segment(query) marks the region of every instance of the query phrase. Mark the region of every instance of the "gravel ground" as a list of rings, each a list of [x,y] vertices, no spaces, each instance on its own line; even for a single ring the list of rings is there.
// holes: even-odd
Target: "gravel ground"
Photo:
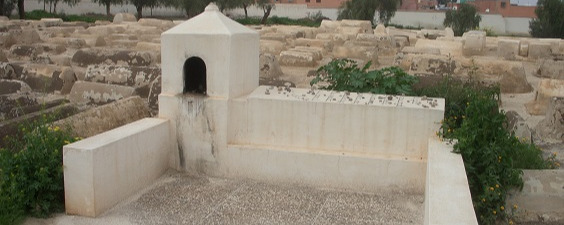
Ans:
[[[49,219],[28,219],[24,224],[30,225],[67,224],[252,224],[423,224],[424,206],[424,193],[406,193],[400,190],[383,190],[378,193],[366,193],[350,192],[342,190],[324,189],[296,185],[263,183],[249,180],[236,180],[194,176],[182,173],[169,172],[151,186],[95,219],[61,214]]]

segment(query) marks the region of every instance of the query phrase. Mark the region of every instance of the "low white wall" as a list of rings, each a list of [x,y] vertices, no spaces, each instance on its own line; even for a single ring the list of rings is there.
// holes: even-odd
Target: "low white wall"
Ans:
[[[491,28],[496,34],[503,35],[515,34],[524,35],[528,35],[530,18],[503,17],[498,14],[480,14],[482,18],[480,24],[480,28]],[[420,26],[427,29],[444,29],[443,22],[445,18],[445,11],[431,12],[397,11],[391,20],[391,24],[408,25],[416,27]]]
[[[81,0],[78,4],[72,7],[62,2],[59,2],[56,9],[58,13],[73,14],[79,15],[84,14],[92,13],[101,14],[106,14],[105,6],[99,4],[90,0]],[[148,8],[143,8],[143,16],[175,16],[182,17],[184,14],[183,10],[181,10],[169,7],[158,7],[153,9],[151,14],[151,9],[147,7]],[[121,5],[111,5],[110,10],[112,14],[122,13],[125,12],[135,14],[137,13],[136,8],[131,4],[125,4]],[[26,12],[34,10],[43,10],[44,6],[42,1],[26,0],[24,5]],[[46,4],[45,9],[47,11],[49,11],[49,4]],[[15,9],[13,13],[18,13]]]
[[[63,151],[65,201],[66,213],[94,217],[99,215],[130,195],[149,185],[164,173],[169,166],[169,153],[171,146],[170,124],[168,120],[162,119],[147,118],[83,140],[64,146]]]
[[[248,120],[246,124],[240,124],[236,139],[232,140],[234,144],[250,144],[288,147],[293,148],[321,149],[329,151],[361,153],[380,157],[397,156],[406,157],[412,159],[426,159],[427,139],[433,136],[440,126],[440,122],[444,116],[444,99],[426,99],[416,97],[364,94],[317,90],[312,94],[309,89],[291,89],[291,92],[279,92],[275,87],[261,86],[254,91],[248,98],[247,116]]]
[[[460,154],[452,153],[452,146],[440,141],[435,138],[430,138],[429,141],[426,176],[425,205],[425,213],[424,220],[426,225],[441,225],[464,224],[464,225],[477,224],[477,219],[475,215],[471,196],[465,171],[464,163]]]

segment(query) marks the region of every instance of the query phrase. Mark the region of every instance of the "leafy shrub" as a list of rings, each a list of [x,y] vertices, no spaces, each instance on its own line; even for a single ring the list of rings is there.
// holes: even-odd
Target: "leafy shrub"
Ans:
[[[532,19],[529,23],[530,33],[533,37],[546,38],[564,38],[564,16],[562,16],[564,13],[564,2],[561,0],[538,0],[537,3],[537,7],[535,11],[537,18]]]
[[[92,23],[96,21],[97,20],[108,20],[107,16],[98,14],[77,15],[73,15],[57,14],[47,12],[43,10],[34,10],[30,12],[26,12],[26,19],[33,20],[39,20],[43,18],[60,18],[64,21],[69,22],[76,21],[80,21]]]
[[[458,9],[459,10],[450,10],[446,11],[445,18],[443,24],[446,27],[452,27],[453,31],[456,36],[461,36],[465,32],[469,30],[473,29],[479,26],[479,22],[481,21],[481,16],[477,13],[477,9],[472,5],[466,3],[462,3]]]
[[[362,92],[368,92],[378,94],[402,94],[409,95],[413,94],[412,85],[417,82],[417,78],[406,73],[398,67],[390,67],[378,70],[367,71],[371,64],[371,62],[366,63],[363,68],[359,68],[355,61],[348,59],[336,59],[321,67],[317,70],[316,77],[310,83],[311,86],[321,83],[321,88],[325,89],[341,91]]]
[[[61,211],[64,207],[64,202],[62,152],[63,145],[74,141],[69,131],[64,131],[60,127],[47,125],[53,120],[43,115],[43,119],[20,126],[21,138],[10,138],[6,149],[0,149],[0,204],[0,224],[14,224],[27,214],[38,217],[45,217],[54,212]]]
[[[505,203],[507,191],[512,188],[521,188],[523,184],[521,176],[523,169],[544,169],[557,167],[549,160],[543,159],[541,150],[526,140],[520,140],[507,130],[505,113],[499,110],[499,101],[500,91],[498,86],[489,86],[473,81],[462,81],[446,76],[441,82],[434,86],[418,90],[419,94],[435,97],[445,98],[445,118],[442,122],[440,131],[436,133],[445,138],[458,140],[454,147],[454,151],[461,154],[463,158],[477,218],[481,224],[494,224],[499,220],[511,220],[505,209]]]
[[[268,18],[266,24],[273,25],[273,24],[282,25],[295,25],[304,26],[315,27],[319,27],[321,23],[321,20],[314,18],[313,18],[291,19],[286,17],[281,17],[273,16]],[[259,18],[249,17],[247,18],[242,18],[236,19],[237,22],[246,25],[257,25],[261,24],[261,19]]]

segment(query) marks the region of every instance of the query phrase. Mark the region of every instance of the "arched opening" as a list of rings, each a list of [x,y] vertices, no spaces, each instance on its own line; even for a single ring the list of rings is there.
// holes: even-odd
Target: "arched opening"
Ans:
[[[206,94],[207,87],[206,84],[206,67],[205,63],[201,58],[197,57],[191,57],[185,61],[183,69],[184,77],[184,93],[189,93]]]

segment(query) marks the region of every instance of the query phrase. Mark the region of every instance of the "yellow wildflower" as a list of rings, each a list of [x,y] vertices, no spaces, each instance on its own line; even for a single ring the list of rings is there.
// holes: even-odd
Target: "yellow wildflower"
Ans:
[[[515,223],[511,220],[509,220],[509,224],[512,225]]]
[[[489,188],[490,191],[494,191],[494,188],[492,187]]]
[[[493,210],[493,214],[496,215],[497,214],[496,210]]]
[[[64,144],[70,144],[70,141],[66,140],[65,139]]]
[[[487,200],[484,198],[482,198],[482,202],[485,202]]]
[[[517,209],[518,207],[517,203],[516,205],[515,203],[513,206],[514,209]]]
[[[496,188],[499,188],[499,184],[496,184]]]
[[[53,130],[56,132],[60,130],[60,127],[56,126],[55,126]]]
[[[504,210],[504,206],[502,206],[500,208],[502,212]]]

